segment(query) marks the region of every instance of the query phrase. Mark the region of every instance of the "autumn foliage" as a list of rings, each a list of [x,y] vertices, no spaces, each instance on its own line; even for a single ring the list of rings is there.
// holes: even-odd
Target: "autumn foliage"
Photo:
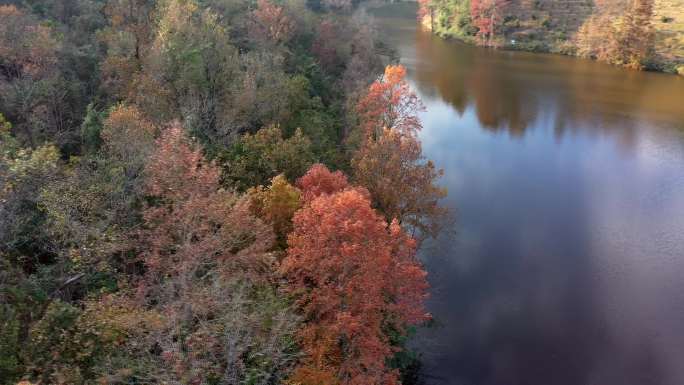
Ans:
[[[473,25],[478,29],[477,35],[480,39],[480,44],[485,45],[493,45],[493,39],[498,32],[498,30],[503,22],[505,14],[505,10],[509,2],[508,0],[471,0],[471,17]]]
[[[314,164],[307,172],[304,176],[297,180],[297,185],[303,192],[303,198],[306,203],[324,194],[332,194],[347,188],[349,184],[346,176],[340,171],[331,172],[327,167],[321,164]]]
[[[73,384],[138,384],[233,385],[396,384],[415,363],[405,345],[410,329],[428,319],[423,302],[427,293],[426,275],[416,257],[417,242],[408,216],[391,205],[406,203],[391,193],[406,193],[408,186],[390,192],[393,183],[411,184],[430,201],[432,192],[423,185],[435,168],[423,169],[417,133],[422,105],[407,83],[403,66],[390,66],[383,76],[379,40],[370,18],[354,10],[360,2],[348,0],[281,1],[169,0],[32,0],[0,6],[0,326],[0,383]],[[373,167],[388,175],[371,183]],[[345,140],[357,132],[364,143]]]
[[[291,37],[294,32],[295,25],[291,18],[285,13],[285,9],[275,4],[270,0],[258,0],[256,9],[252,12],[253,19],[252,30],[256,37],[277,44],[287,42]]]
[[[146,277],[138,284],[137,300],[163,316],[153,324],[150,343],[161,350],[161,362],[166,369],[159,375],[173,382],[185,379],[190,383],[205,383],[210,380],[230,385],[256,373],[244,373],[246,358],[257,354],[269,357],[269,361],[253,363],[253,370],[259,370],[258,375],[279,379],[292,363],[292,344],[286,337],[297,326],[297,317],[289,311],[288,305],[276,301],[271,288],[267,284],[273,272],[272,265],[275,261],[269,252],[274,240],[272,227],[251,214],[249,199],[219,188],[219,168],[204,159],[200,151],[178,126],[173,126],[162,133],[147,168],[147,190],[154,202],[144,211],[145,229],[141,234],[146,247],[141,256],[147,270]],[[277,209],[267,206],[266,210],[276,213]],[[263,328],[266,321],[271,328]],[[280,217],[268,216],[277,221]]]
[[[367,93],[358,103],[357,108],[361,126],[366,136],[372,136],[376,137],[382,134],[383,129],[388,128],[399,132],[404,135],[414,136],[422,127],[417,114],[425,108],[422,103],[405,80],[406,68],[400,65],[390,65],[385,68],[383,76],[371,84]]]
[[[321,66],[330,72],[337,71],[342,67],[343,61],[338,52],[338,46],[337,48],[338,39],[343,35],[339,24],[333,19],[325,19],[318,25],[315,38],[312,44],[312,51],[318,60]]]
[[[447,218],[447,213],[438,201],[446,195],[446,190],[435,185],[435,181],[444,173],[431,162],[423,158],[420,142],[414,137],[401,135],[398,131],[386,129],[376,140],[369,140],[361,147],[352,160],[355,181],[369,189],[373,198],[374,206],[390,220],[395,219],[415,236],[419,238],[436,237]]]
[[[250,206],[252,213],[266,222],[272,225],[277,238],[277,246],[283,249],[286,248],[287,235],[292,231],[292,218],[295,212],[302,206],[301,191],[289,183],[284,175],[280,174],[272,179],[270,186],[258,186],[250,189],[247,193],[250,200]]]
[[[419,23],[420,22],[424,19],[423,18],[431,14],[431,0],[418,0],[418,10],[417,15]]]
[[[111,110],[108,117],[105,121],[100,135],[106,150],[111,154],[120,159],[131,160],[149,155],[155,136],[157,133],[157,128],[142,114],[140,110],[133,106],[120,105]],[[138,160],[141,163],[145,160]]]
[[[415,258],[416,242],[406,234],[396,222],[389,224],[371,208],[368,192],[361,188],[334,189],[342,185],[329,184],[332,188],[323,193],[317,184],[304,181],[301,185],[308,196],[317,196],[294,215],[294,229],[288,240],[288,254],[282,265],[282,270],[289,279],[291,291],[299,296],[298,304],[307,322],[299,334],[306,357],[293,375],[293,381],[305,384],[399,384],[398,371],[387,367],[386,362],[396,350],[390,343],[386,330],[392,327],[401,330],[429,319],[422,305],[427,291],[426,274]],[[327,171],[322,166],[316,172],[319,176]],[[315,191],[308,190],[306,186],[312,186]]]
[[[156,198],[159,203],[149,207],[144,214],[148,230],[143,234],[150,246],[143,254],[144,261],[151,274],[161,277],[183,273],[188,269],[194,269],[207,262],[235,265],[247,270],[258,267],[264,252],[273,243],[273,236],[270,228],[250,214],[247,200],[239,199],[231,192],[221,189],[219,182],[220,172],[218,167],[205,160],[201,152],[185,135],[180,127],[176,125],[166,130],[157,142],[158,149],[151,157],[146,169],[148,194]]]
[[[443,174],[432,162],[423,160],[420,142],[417,137],[417,133],[422,127],[418,114],[423,108],[422,103],[405,80],[405,69],[401,66],[388,66],[383,77],[371,85],[365,97],[360,100],[358,106],[363,134],[362,144],[352,159],[354,181],[370,190],[373,206],[383,213],[388,221],[396,220],[420,238],[437,235],[446,217],[446,212],[437,203],[447,192],[433,184]]]
[[[39,24],[35,18],[25,13],[13,5],[0,5],[0,86],[3,81],[26,76],[37,77],[44,76],[56,63],[57,59],[55,50],[58,46],[49,28]]]
[[[642,69],[647,60],[653,59],[655,43],[655,29],[651,22],[654,12],[654,0],[635,0],[623,18],[619,36],[617,40],[618,50],[618,64],[635,69]]]
[[[619,19],[608,12],[599,12],[588,19],[580,28],[575,38],[578,54],[583,57],[587,57],[634,69],[643,69],[649,60],[654,60],[655,31],[651,21],[653,14],[654,0],[635,0]]]

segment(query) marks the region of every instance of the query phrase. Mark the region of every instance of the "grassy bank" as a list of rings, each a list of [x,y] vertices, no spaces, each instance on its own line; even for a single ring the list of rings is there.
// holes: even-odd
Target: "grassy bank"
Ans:
[[[545,0],[422,0],[418,12],[423,27],[444,38],[455,38],[469,43],[508,49],[538,52],[549,52],[590,58],[632,68],[684,74],[684,0],[604,0],[599,3],[591,0],[575,0],[569,1]]]

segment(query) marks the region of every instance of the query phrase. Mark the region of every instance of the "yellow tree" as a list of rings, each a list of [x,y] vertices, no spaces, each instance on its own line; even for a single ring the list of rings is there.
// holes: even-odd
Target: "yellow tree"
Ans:
[[[617,43],[618,49],[618,58],[619,64],[636,69],[642,69],[645,61],[654,54],[655,35],[655,31],[651,21],[653,14],[653,0],[633,0],[632,5],[624,17],[622,23]]]
[[[292,229],[292,218],[294,214],[301,206],[301,194],[300,190],[290,184],[284,175],[280,174],[273,178],[269,187],[260,186],[250,189],[247,193],[250,198],[252,212],[257,216],[273,226],[274,231],[276,235],[277,245],[282,249],[286,248],[287,236]]]

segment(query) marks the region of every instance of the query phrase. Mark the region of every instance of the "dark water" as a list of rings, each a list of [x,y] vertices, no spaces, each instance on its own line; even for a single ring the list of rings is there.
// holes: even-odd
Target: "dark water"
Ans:
[[[398,48],[402,62],[409,70],[410,80],[426,105],[422,137],[425,154],[446,171],[442,183],[450,189],[445,204],[458,211],[455,231],[429,246],[423,253],[433,289],[429,307],[439,325],[420,334],[416,342],[422,352],[428,384],[505,385],[684,385],[684,78],[670,75],[632,72],[569,57],[485,50],[438,39],[417,30],[413,7],[395,6],[374,11],[382,33]]]

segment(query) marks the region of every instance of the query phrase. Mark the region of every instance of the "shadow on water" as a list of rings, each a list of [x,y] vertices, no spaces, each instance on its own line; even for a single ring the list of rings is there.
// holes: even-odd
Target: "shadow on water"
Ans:
[[[444,203],[458,213],[457,228],[425,248],[422,254],[433,287],[429,307],[438,325],[422,331],[415,342],[423,356],[427,384],[488,385],[684,385],[684,243],[684,77],[628,71],[597,63],[562,56],[488,50],[439,39],[416,29],[415,8],[399,4],[375,12],[381,32],[396,47],[409,72],[410,81],[426,105],[421,136],[425,154],[446,171],[442,182],[450,192]]]

